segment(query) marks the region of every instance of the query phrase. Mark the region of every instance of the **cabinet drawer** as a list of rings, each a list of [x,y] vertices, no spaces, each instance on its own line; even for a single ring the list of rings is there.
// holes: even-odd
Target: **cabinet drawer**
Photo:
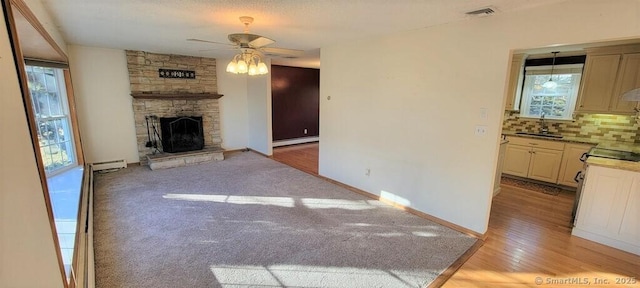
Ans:
[[[561,142],[544,140],[535,139],[523,137],[508,136],[509,144],[527,146],[556,150],[564,150],[565,143]]]

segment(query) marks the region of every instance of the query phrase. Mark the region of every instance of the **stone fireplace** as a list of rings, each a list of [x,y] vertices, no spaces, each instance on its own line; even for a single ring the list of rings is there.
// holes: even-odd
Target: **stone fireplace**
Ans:
[[[183,155],[189,150],[200,151],[219,151],[220,155],[212,158],[219,161],[222,154],[221,144],[219,98],[223,96],[217,93],[216,68],[216,60],[209,58],[158,54],[140,51],[126,51],[135,123],[138,152],[141,164],[149,164],[149,157],[158,158],[159,154],[176,153],[168,156],[175,160],[177,154]],[[188,71],[196,76],[191,78],[168,78],[160,77],[160,73],[172,69],[179,71]],[[149,146],[150,138],[155,132],[162,140],[161,144]],[[172,131],[181,128],[187,129],[178,135],[170,135]],[[190,148],[175,148],[181,145],[187,145],[186,142],[190,142]],[[148,126],[149,118],[158,119],[157,123],[153,122]],[[164,120],[167,127],[161,127]]]

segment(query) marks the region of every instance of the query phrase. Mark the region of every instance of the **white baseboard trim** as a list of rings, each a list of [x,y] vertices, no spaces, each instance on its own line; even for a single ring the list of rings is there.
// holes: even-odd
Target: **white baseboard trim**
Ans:
[[[583,230],[575,226],[572,230],[572,235],[602,244],[608,246],[622,250],[636,255],[640,255],[640,246],[625,242],[617,239],[613,239],[608,237]]]
[[[299,138],[287,140],[275,141],[272,144],[273,147],[285,146],[290,145],[306,143],[319,141],[319,137],[305,137],[303,138]]]

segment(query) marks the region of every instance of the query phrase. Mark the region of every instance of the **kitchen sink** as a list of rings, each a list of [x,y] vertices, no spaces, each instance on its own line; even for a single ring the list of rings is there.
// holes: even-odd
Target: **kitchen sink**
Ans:
[[[551,138],[554,138],[559,139],[564,137],[562,135],[546,133],[539,133],[521,132],[516,132],[516,135],[520,135],[535,136]]]

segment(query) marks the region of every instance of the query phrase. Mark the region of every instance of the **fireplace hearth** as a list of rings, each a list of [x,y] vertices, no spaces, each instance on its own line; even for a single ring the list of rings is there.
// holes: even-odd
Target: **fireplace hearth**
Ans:
[[[201,150],[204,148],[204,137],[202,121],[202,117],[196,116],[189,116],[187,117],[166,117],[160,118],[163,152],[172,153]]]

